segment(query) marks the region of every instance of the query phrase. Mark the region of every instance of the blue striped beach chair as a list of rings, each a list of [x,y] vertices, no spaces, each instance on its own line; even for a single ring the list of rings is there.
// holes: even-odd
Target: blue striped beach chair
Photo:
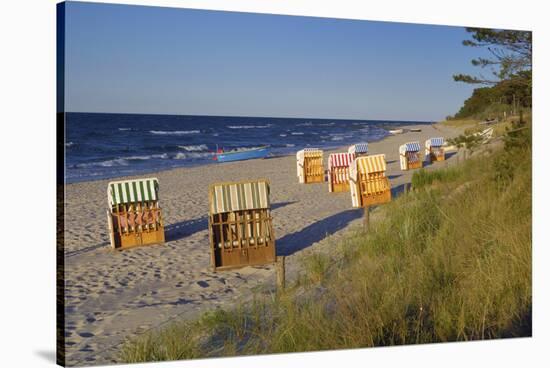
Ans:
[[[386,165],[385,154],[374,155],[356,158],[350,166],[349,170],[350,180],[350,189],[352,201],[352,207],[357,208],[367,207],[373,205],[385,203],[391,201],[391,187],[388,179],[385,174],[386,170]]]
[[[401,170],[407,170],[419,168],[423,167],[423,161],[420,155],[420,145],[417,141],[415,142],[409,142],[404,144],[399,147],[400,160],[400,164]]]
[[[216,183],[209,186],[209,231],[211,254],[211,266],[214,271],[246,266],[266,264],[275,262],[275,240],[270,209],[269,192],[269,184],[267,180],[237,182]]]
[[[159,205],[159,188],[158,179],[154,178],[147,178],[134,180],[116,181],[108,183],[108,200],[109,208],[107,212],[111,248],[118,249],[124,249],[141,245],[164,243],[165,239],[164,232],[164,227],[161,209]]]
[[[425,141],[425,153],[427,158],[429,162],[438,161],[445,161],[445,152],[443,148],[444,142],[444,137],[435,137],[429,139]]]
[[[358,143],[353,145],[348,148],[348,153],[352,154],[356,157],[368,156],[368,143]]]

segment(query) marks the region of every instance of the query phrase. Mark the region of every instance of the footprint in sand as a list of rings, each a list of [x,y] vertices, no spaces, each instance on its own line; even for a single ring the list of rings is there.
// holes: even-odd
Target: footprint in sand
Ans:
[[[209,287],[209,284],[205,281],[198,281],[197,283],[201,288],[205,288]]]

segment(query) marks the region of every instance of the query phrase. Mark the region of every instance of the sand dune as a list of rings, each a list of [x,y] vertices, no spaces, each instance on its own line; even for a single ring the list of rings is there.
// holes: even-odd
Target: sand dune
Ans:
[[[112,362],[118,345],[127,337],[137,334],[176,317],[190,318],[204,311],[221,306],[231,306],[258,291],[272,289],[275,277],[273,266],[243,268],[238,270],[214,273],[209,270],[209,246],[207,226],[208,200],[208,184],[219,181],[267,178],[271,184],[271,198],[277,253],[288,256],[287,263],[290,280],[299,268],[298,258],[305,253],[325,248],[332,240],[324,237],[339,237],[349,228],[361,223],[362,210],[351,209],[350,193],[328,193],[328,184],[299,185],[296,177],[295,156],[287,156],[260,160],[209,165],[200,167],[176,169],[143,176],[157,176],[160,184],[160,202],[164,212],[167,242],[163,245],[142,247],[120,252],[111,250],[108,244],[106,217],[106,194],[108,180],[70,184],[66,186],[65,264],[67,365],[86,365]],[[422,146],[425,139],[435,136],[451,137],[459,132],[447,127],[422,125],[419,133],[410,132],[388,137],[382,141],[369,144],[370,153],[385,153],[388,164],[388,173],[394,193],[398,194],[411,179],[412,172],[402,172],[399,168],[398,146],[406,141],[419,140]],[[429,165],[430,169],[454,162],[456,155],[446,162]],[[328,157],[325,152],[325,166]]]

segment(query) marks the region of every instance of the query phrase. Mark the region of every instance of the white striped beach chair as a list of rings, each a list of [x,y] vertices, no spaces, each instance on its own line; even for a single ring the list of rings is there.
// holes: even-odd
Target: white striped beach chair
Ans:
[[[420,155],[420,146],[419,142],[409,142],[404,144],[399,147],[400,161],[401,170],[406,170],[420,168],[423,166],[423,161]]]
[[[354,158],[354,154],[348,153],[333,153],[329,155],[328,164],[328,176],[329,192],[340,192],[349,191],[349,165],[353,162]]]
[[[435,137],[429,139],[425,141],[425,153],[427,158],[429,162],[438,161],[445,161],[445,152],[443,148],[444,142],[444,137]]]
[[[211,184],[209,188],[209,230],[211,253],[211,265],[214,270],[220,270],[246,266],[271,263],[275,262],[275,240],[270,209],[269,192],[269,184],[266,179],[255,181],[232,182]]]
[[[298,151],[296,155],[297,161],[297,175],[300,183],[304,184],[324,182],[325,176],[323,161],[323,151],[317,148],[305,148],[305,149]]]
[[[353,145],[348,148],[348,153],[354,154],[355,157],[360,157],[369,155],[368,154],[368,143],[358,143]]]
[[[108,200],[109,208],[107,212],[110,240],[111,246],[115,249],[123,249],[141,245],[162,243],[165,241],[164,228],[162,213],[159,203],[159,198],[158,194],[159,188],[158,179],[154,178],[146,178],[134,180],[116,181],[108,183]]]
[[[378,204],[386,203],[391,201],[391,189],[389,181],[385,174],[386,170],[386,164],[385,155],[380,154],[363,157],[359,157],[354,160],[350,166],[350,189],[352,200],[352,207],[357,208],[365,207]]]

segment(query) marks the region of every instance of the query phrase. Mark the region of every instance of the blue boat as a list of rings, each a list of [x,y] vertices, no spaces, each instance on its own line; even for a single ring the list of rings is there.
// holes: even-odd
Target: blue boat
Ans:
[[[228,162],[246,160],[252,159],[265,158],[270,152],[269,147],[266,146],[257,148],[245,150],[224,152],[216,153],[214,159],[220,162]]]

